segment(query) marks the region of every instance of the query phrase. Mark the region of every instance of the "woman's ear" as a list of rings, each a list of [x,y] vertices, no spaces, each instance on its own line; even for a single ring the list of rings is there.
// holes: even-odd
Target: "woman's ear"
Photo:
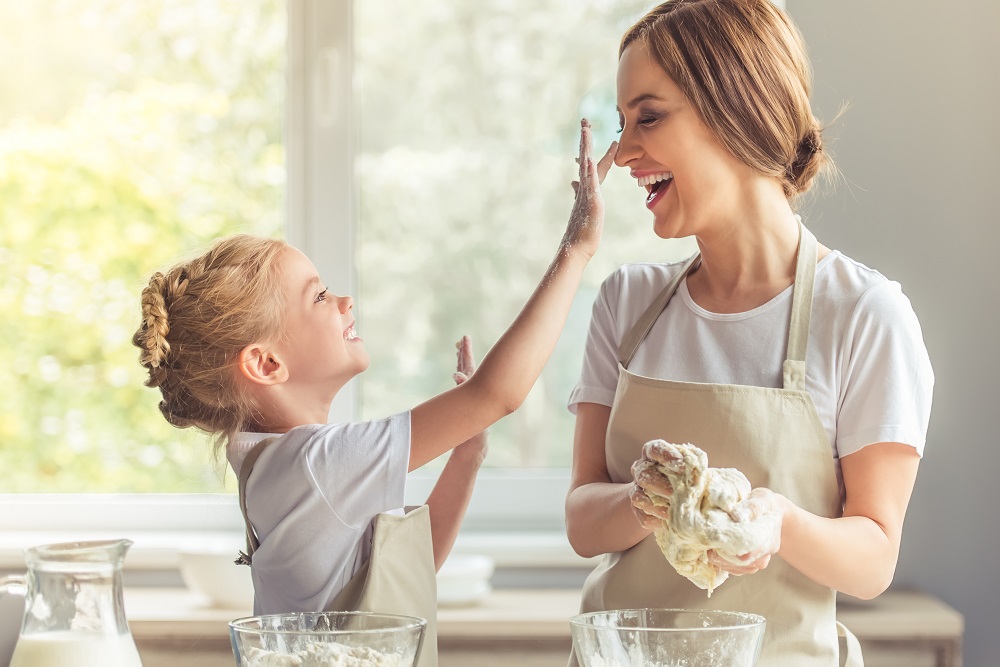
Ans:
[[[249,381],[266,386],[270,386],[285,383],[288,378],[287,366],[282,362],[275,352],[264,345],[257,342],[242,349],[237,360],[240,371]]]

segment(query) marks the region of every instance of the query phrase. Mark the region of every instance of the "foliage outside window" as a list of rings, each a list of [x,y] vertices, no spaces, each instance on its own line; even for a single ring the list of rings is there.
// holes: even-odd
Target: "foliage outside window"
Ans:
[[[0,329],[1,441],[0,492],[185,492],[221,490],[207,439],[191,431],[177,431],[158,416],[158,393],[142,386],[144,375],[129,340],[138,323],[138,294],[148,274],[220,235],[244,231],[276,236],[281,230],[284,166],[281,140],[285,31],[284,3],[277,0],[36,0],[0,3],[4,37],[0,47],[0,177]]]

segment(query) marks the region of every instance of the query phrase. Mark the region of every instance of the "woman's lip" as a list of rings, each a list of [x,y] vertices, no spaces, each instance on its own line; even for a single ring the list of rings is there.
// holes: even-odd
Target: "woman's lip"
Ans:
[[[651,210],[656,204],[666,193],[672,186],[673,182],[673,178],[663,183],[653,194],[651,194],[646,201],[646,207]]]

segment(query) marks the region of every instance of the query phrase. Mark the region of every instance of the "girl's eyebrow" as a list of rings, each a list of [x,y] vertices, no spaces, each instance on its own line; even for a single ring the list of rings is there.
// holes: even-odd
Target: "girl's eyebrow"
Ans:
[[[304,294],[307,294],[312,291],[313,286],[321,284],[321,280],[318,276],[314,276],[307,282],[303,291]]]

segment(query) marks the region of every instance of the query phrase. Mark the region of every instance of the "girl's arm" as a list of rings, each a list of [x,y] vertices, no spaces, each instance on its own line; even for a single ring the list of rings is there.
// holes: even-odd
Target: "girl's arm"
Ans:
[[[434,558],[436,571],[440,569],[452,549],[462,521],[471,498],[477,473],[485,457],[487,449],[487,435],[484,430],[453,450],[426,503],[429,508]],[[462,384],[476,372],[469,337],[463,337],[458,346],[458,371],[455,377],[457,383]]]
[[[466,382],[415,407],[411,413],[411,445],[409,469],[413,470],[479,433],[520,406],[551,354],[563,327],[586,264],[597,250],[603,226],[604,206],[599,185],[613,161],[615,143],[598,164],[591,154],[590,124],[584,119],[581,131],[579,182],[575,187],[577,193],[567,228],[555,257],[540,283],[515,320],[484,358],[477,373]]]
[[[571,481],[566,503],[566,522],[568,539],[576,552],[581,556],[588,557],[625,550],[633,546],[650,534],[651,530],[642,526],[637,520],[630,500],[635,484],[612,483],[608,474],[605,453],[605,440],[611,409],[607,406],[591,403],[579,403],[577,413]]]

